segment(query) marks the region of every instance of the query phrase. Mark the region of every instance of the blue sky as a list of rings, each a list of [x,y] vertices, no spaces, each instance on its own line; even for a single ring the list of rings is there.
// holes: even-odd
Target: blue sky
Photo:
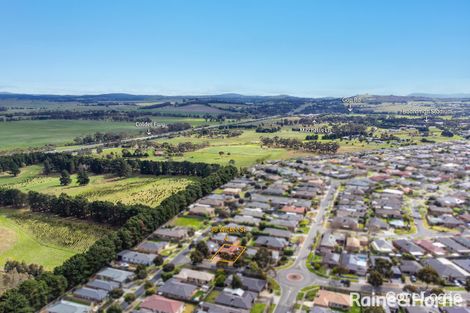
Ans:
[[[450,93],[470,92],[470,1],[391,0],[387,1],[285,0],[214,0],[168,1],[148,0],[122,1],[116,0],[42,1],[0,0],[0,91],[69,94],[119,92],[154,94],[211,94],[229,92],[249,94],[287,94],[307,96],[341,96],[361,93],[384,94],[407,94],[413,92]]]

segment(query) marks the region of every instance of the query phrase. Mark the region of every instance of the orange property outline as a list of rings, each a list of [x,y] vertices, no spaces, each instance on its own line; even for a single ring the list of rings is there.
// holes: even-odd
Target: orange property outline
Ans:
[[[236,260],[227,260],[219,257],[220,259],[219,261],[230,263],[235,263],[241,256],[246,250],[246,247],[244,246],[233,245],[227,244],[223,244],[218,250],[215,254],[211,259],[211,262],[215,261],[214,260],[218,255],[220,251],[224,248],[231,247],[235,247],[242,248],[242,250],[235,259]]]

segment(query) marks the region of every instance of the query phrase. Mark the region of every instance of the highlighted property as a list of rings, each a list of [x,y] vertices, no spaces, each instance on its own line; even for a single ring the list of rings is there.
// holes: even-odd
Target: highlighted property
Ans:
[[[210,261],[216,263],[221,262],[225,262],[230,264],[231,265],[237,261],[245,251],[247,247],[237,245],[225,244],[224,243],[214,255]]]

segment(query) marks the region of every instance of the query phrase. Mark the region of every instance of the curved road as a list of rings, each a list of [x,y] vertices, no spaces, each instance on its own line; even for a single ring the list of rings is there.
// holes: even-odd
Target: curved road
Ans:
[[[281,296],[274,312],[277,313],[285,313],[290,311],[296,300],[296,297],[299,291],[303,288],[313,284],[324,283],[322,284],[328,283],[329,280],[320,277],[310,272],[306,266],[306,261],[316,236],[317,232],[321,230],[324,219],[324,216],[329,206],[333,203],[335,194],[339,185],[340,184],[333,180],[326,194],[320,203],[319,210],[315,221],[311,226],[308,234],[300,250],[294,263],[289,268],[281,270],[277,272],[276,279],[279,283],[281,287]],[[292,281],[287,278],[292,275],[296,275],[302,278],[300,280]]]

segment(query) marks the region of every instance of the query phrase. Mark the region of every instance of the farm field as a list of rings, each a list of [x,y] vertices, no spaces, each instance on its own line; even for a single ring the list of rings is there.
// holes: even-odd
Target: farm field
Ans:
[[[129,132],[137,134],[139,130],[136,128],[134,123],[125,122],[90,121],[88,120],[34,120],[30,121],[0,122],[0,142],[2,143],[0,150],[4,151],[19,148],[25,148],[40,147],[46,145],[62,145],[68,143],[72,143],[74,138],[81,136],[98,132]]]
[[[25,191],[33,191],[57,195],[64,193],[73,196],[85,196],[89,201],[100,200],[114,202],[121,202],[127,204],[143,204],[151,206],[156,206],[163,200],[175,192],[181,190],[191,182],[193,178],[179,177],[160,177],[139,175],[124,179],[106,175],[90,175],[90,185],[80,186],[76,183],[76,175],[71,175],[72,180],[72,184],[68,186],[61,186],[59,183],[59,174],[46,176],[42,175],[42,167],[38,165],[21,168],[22,172],[16,177],[6,174],[0,174],[0,187],[16,188]]]
[[[0,234],[2,239],[0,243],[0,268],[9,259],[42,265],[47,269],[52,269],[56,266],[62,264],[62,262],[77,253],[84,251],[103,235],[113,230],[103,226],[75,220],[62,218],[19,210],[7,209],[0,209]]]
[[[40,147],[47,145],[52,145],[61,146],[72,143],[74,138],[98,132],[124,132],[132,134],[137,134],[143,129],[135,128],[135,122],[119,122],[103,121],[81,120],[29,120],[27,121],[0,122],[0,140],[1,144],[0,151],[7,151],[17,149]],[[209,122],[202,118],[172,117],[150,117],[155,122],[166,124],[181,122],[190,124],[194,127],[206,125],[216,124],[216,122]]]

